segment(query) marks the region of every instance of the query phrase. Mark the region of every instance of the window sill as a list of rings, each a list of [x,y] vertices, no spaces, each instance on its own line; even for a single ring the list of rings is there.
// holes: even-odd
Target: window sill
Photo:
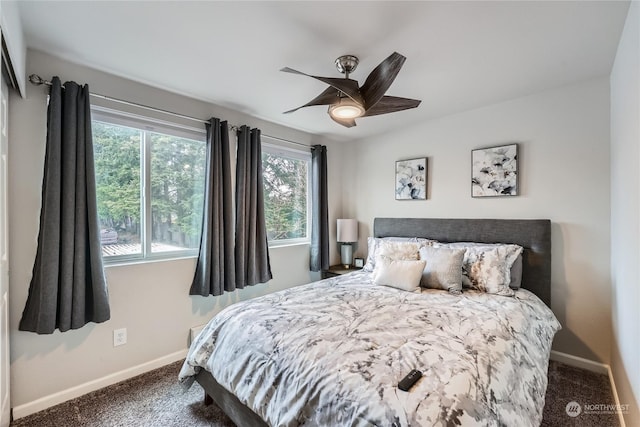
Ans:
[[[145,264],[177,261],[189,259],[197,259],[198,255],[190,254],[182,256],[177,255],[172,257],[162,258],[132,259],[130,260],[118,260],[110,261],[102,259],[105,270],[112,267],[119,267]],[[309,246],[311,242],[305,241],[303,242],[293,242],[278,244],[269,244],[269,250],[281,248],[300,246]]]
[[[301,246],[305,245],[308,246],[310,245],[310,241],[300,241],[296,242],[292,242],[274,243],[269,243],[268,245],[270,250],[272,249],[288,247],[297,246]]]
[[[178,255],[170,257],[162,258],[133,259],[129,260],[119,260],[111,261],[103,260],[104,268],[107,269],[113,267],[120,267],[125,266],[146,264],[153,263],[157,263],[177,261],[189,259],[197,259],[199,256],[190,254],[189,255],[179,256]]]

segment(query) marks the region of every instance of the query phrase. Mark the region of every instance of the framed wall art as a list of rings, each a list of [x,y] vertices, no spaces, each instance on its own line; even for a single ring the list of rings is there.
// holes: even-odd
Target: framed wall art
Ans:
[[[472,193],[472,197],[485,197],[514,196],[518,195],[518,144],[510,144],[501,146],[472,150],[471,162],[472,164],[472,176],[471,181]]]
[[[427,157],[396,161],[395,186],[395,200],[426,200],[427,182]]]

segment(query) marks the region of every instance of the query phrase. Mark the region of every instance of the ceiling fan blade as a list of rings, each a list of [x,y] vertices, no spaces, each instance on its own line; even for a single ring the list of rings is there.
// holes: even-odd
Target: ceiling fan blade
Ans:
[[[390,96],[383,96],[375,105],[366,111],[363,117],[391,113],[404,110],[415,108],[421,104],[421,100],[418,100],[405,98]]]
[[[285,111],[283,114],[291,113],[305,107],[319,105],[331,105],[339,100],[339,91],[333,87],[329,87],[315,98],[306,104],[291,110]]]
[[[333,121],[334,120],[337,123],[348,128],[350,128],[356,126],[356,123],[354,119],[339,119],[334,117],[329,114],[329,115]]]
[[[361,89],[361,93],[364,100],[365,109],[368,110],[374,106],[382,98],[393,82],[407,58],[397,52],[396,51],[382,62],[370,73]]]
[[[363,104],[363,100],[359,90],[358,83],[356,80],[341,78],[335,78],[323,77],[311,75],[292,69],[288,67],[283,67],[280,71],[289,73],[302,75],[310,77],[325,83],[340,91],[356,102]]]

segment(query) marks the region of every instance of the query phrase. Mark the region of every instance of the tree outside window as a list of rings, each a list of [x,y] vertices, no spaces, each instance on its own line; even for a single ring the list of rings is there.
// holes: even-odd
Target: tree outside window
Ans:
[[[265,209],[265,220],[267,229],[268,239],[271,243],[283,243],[303,241],[309,241],[309,199],[308,190],[309,186],[310,154],[284,150],[268,146],[263,146],[262,162]]]
[[[150,130],[148,125],[131,126],[110,122],[108,116],[106,120],[94,119],[92,124],[98,208],[103,254],[107,260],[150,258],[191,254],[198,251],[200,237],[204,189],[205,149],[204,135],[201,140],[187,138],[156,129]]]

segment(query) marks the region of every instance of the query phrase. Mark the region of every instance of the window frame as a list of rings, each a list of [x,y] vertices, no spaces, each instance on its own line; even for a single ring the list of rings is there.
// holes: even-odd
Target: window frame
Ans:
[[[206,129],[187,126],[176,122],[172,122],[92,104],[91,109],[92,125],[94,120],[111,125],[128,127],[138,130],[142,133],[140,143],[140,213],[141,227],[140,231],[141,253],[135,254],[102,256],[104,265],[141,263],[172,259],[193,258],[198,256],[199,248],[185,249],[174,251],[152,252],[152,219],[151,196],[152,192],[151,185],[151,133],[161,134],[199,141],[206,145]]]
[[[287,147],[277,144],[266,142],[262,142],[262,152],[296,160],[301,160],[307,162],[307,173],[306,216],[306,237],[302,238],[298,238],[274,240],[268,240],[268,246],[272,248],[295,245],[310,244],[311,240],[312,207],[311,188],[311,152],[309,151]],[[267,136],[263,135],[262,138],[267,140],[272,139]]]

